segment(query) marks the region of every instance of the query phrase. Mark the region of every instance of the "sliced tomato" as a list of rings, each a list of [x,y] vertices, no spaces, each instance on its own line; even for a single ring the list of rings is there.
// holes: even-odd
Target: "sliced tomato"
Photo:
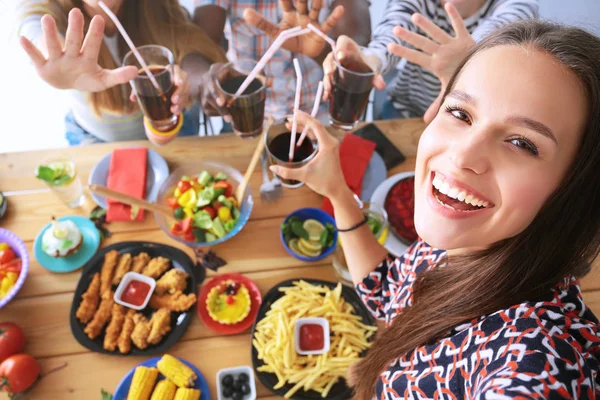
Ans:
[[[15,354],[9,357],[0,364],[0,391],[5,391],[11,393],[21,393],[25,391],[35,383],[40,373],[40,368],[38,362],[32,357],[30,355],[21,353],[22,354]]]
[[[212,219],[213,219],[217,216],[217,212],[216,211],[213,207],[209,206],[207,206],[201,209],[204,211],[205,211],[210,214],[211,218]]]
[[[169,206],[170,207],[174,210],[178,208],[179,206],[177,199],[176,199],[172,197],[167,199],[167,202]]]
[[[170,229],[171,234],[172,234],[176,236],[180,236],[184,233],[183,230],[182,225],[182,221],[177,221],[179,222],[175,222],[171,227],[171,231]]]
[[[227,181],[219,181],[214,184],[214,189],[224,189],[225,191],[224,193],[225,197],[230,197],[232,194],[232,185]]]
[[[185,234],[191,233],[192,229],[192,226],[193,218],[189,217],[185,219],[181,222],[182,232]]]
[[[10,248],[6,248],[8,249],[0,250],[0,264],[4,264],[9,262],[13,260],[16,256],[15,252]]]
[[[183,239],[186,241],[195,242],[196,240],[196,238],[194,234],[190,231],[191,232],[185,233],[183,235]]]
[[[20,273],[22,266],[22,261],[20,258],[16,258],[4,264],[0,264],[0,271],[7,272],[11,272]]]
[[[192,186],[192,184],[187,180],[180,180],[177,186],[181,193],[184,193],[189,190]]]

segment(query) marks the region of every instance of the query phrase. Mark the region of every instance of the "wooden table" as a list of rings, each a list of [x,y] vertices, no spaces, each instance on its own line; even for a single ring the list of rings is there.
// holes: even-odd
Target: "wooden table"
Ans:
[[[101,387],[112,393],[125,373],[145,358],[112,356],[90,352],[75,341],[69,326],[69,312],[80,271],[67,274],[56,274],[43,269],[31,254],[30,272],[24,286],[15,299],[0,312],[0,321],[13,320],[22,327],[27,339],[26,352],[39,359],[43,373],[58,369],[42,379],[30,394],[30,399],[87,399],[99,399]],[[314,263],[305,263],[289,256],[280,244],[279,229],[282,218],[297,208],[311,206],[320,207],[321,198],[306,188],[287,190],[278,202],[264,206],[258,196],[262,176],[258,167],[251,180],[251,188],[257,200],[249,222],[239,235],[214,249],[229,264],[219,271],[243,273],[256,282],[263,294],[280,281],[296,278],[314,278],[337,280],[329,259]],[[169,353],[188,359],[200,369],[210,384],[212,398],[216,399],[216,372],[222,368],[250,364],[250,332],[228,337],[220,336],[209,330],[194,316],[186,333],[179,342],[170,349]],[[94,165],[105,155],[117,147],[137,145],[152,147],[147,141],[127,143],[116,143],[55,150],[5,154],[0,154],[0,191],[6,192],[44,189],[45,185],[34,177],[35,166],[46,157],[60,153],[73,158],[84,183]],[[171,169],[200,160],[217,160],[244,171],[257,142],[228,136],[178,139],[164,148],[153,148],[165,157]],[[30,252],[37,232],[54,216],[78,214],[87,216],[93,205],[89,197],[84,210],[74,211],[61,204],[50,192],[10,195],[8,213],[0,222],[0,226],[13,231],[25,241]],[[413,170],[418,140],[424,128],[421,120],[394,120],[376,122],[378,126],[407,157],[407,161],[390,171],[389,175]],[[150,214],[143,222],[113,223],[109,227],[113,235],[103,245],[132,240],[139,240],[165,243],[182,249],[191,255],[190,250],[162,233]],[[600,280],[595,270],[582,281],[586,300],[592,309],[600,309]],[[258,398],[276,398],[257,381]]]

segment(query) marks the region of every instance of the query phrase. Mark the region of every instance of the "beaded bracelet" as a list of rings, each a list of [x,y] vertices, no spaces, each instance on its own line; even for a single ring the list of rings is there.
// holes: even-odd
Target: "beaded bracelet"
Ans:
[[[368,222],[368,218],[365,216],[363,220],[360,222],[347,229],[340,229],[336,227],[336,230],[339,232],[349,232],[357,229]]]

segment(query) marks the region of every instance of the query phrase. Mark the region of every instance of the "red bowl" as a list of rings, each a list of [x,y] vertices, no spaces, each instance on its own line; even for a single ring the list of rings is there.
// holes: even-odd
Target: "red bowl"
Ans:
[[[197,309],[198,315],[203,324],[212,330],[223,335],[231,335],[240,333],[250,328],[254,322],[260,306],[262,302],[262,296],[256,284],[251,280],[243,275],[232,273],[227,273],[215,277],[209,281],[203,284],[198,297]],[[251,309],[249,314],[245,319],[238,323],[229,325],[219,323],[211,318],[206,307],[206,300],[211,289],[214,287],[227,280],[232,280],[237,281],[245,285],[249,292],[251,300]]]
[[[385,199],[384,208],[388,214],[388,219],[391,229],[395,236],[405,244],[409,245],[416,241],[418,237],[414,224],[414,176],[410,176],[397,182],[389,191]]]

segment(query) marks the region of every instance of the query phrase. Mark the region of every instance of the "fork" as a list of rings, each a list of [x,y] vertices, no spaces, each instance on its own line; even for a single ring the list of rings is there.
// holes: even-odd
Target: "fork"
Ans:
[[[281,196],[282,190],[281,182],[279,180],[276,175],[271,181],[269,178],[267,167],[267,157],[266,152],[263,152],[261,159],[261,163],[263,174],[263,183],[260,188],[260,192],[261,200],[266,203],[277,200]]]

